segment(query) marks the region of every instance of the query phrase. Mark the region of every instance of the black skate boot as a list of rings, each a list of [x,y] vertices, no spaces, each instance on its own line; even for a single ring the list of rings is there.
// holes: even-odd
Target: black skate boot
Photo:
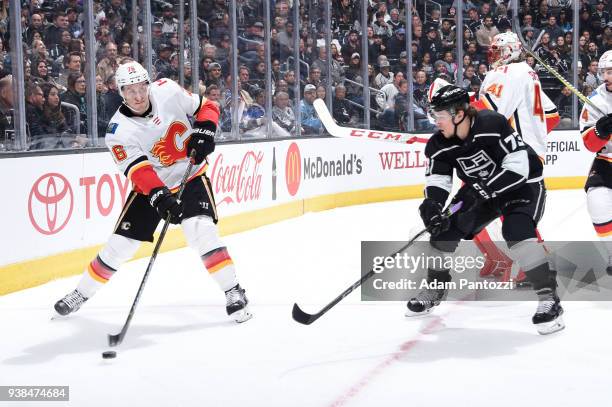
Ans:
[[[61,316],[66,316],[78,310],[88,299],[83,296],[77,289],[69,293],[64,297],[55,303],[54,308],[57,313]]]
[[[426,288],[417,294],[417,296],[409,300],[407,304],[408,309],[405,314],[406,317],[411,317],[429,314],[435,306],[439,305],[445,297],[447,292],[447,288]],[[451,278],[449,270],[440,271],[428,270],[427,282],[431,284],[435,282],[437,286],[443,284],[450,282]]]
[[[606,270],[607,274],[611,276],[612,276],[612,256],[609,256],[608,263]]]
[[[252,318],[252,314],[250,312],[248,308],[248,300],[245,294],[245,290],[241,288],[239,284],[238,284],[229,290],[225,291],[226,299],[226,310],[228,315],[233,318],[236,322],[241,323],[246,321]]]
[[[556,332],[565,328],[565,327],[562,317],[564,310],[560,304],[560,300],[555,291],[550,288],[543,288],[535,292],[537,293],[539,302],[537,310],[532,319],[533,325],[534,323],[539,334],[544,335],[550,334]]]

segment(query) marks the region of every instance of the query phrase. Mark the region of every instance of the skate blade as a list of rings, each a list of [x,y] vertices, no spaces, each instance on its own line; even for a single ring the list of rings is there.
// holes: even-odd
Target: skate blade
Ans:
[[[253,315],[248,308],[247,306],[243,309],[235,312],[230,315],[230,316],[234,321],[238,323],[242,323],[247,321],[253,317]]]
[[[433,311],[433,307],[421,312],[415,312],[408,310],[405,312],[404,316],[408,318],[414,318],[423,317],[428,315]]]
[[[540,335],[548,335],[559,331],[564,329],[565,325],[562,316],[558,316],[555,320],[549,322],[537,324],[536,327],[537,330]]]

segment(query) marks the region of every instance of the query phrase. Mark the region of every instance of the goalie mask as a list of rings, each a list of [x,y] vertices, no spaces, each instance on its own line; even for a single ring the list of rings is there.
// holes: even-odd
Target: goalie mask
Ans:
[[[497,67],[501,65],[505,65],[517,60],[520,57],[522,49],[522,45],[517,35],[511,32],[504,32],[506,33],[497,34],[494,38],[488,52],[488,60],[492,67]]]

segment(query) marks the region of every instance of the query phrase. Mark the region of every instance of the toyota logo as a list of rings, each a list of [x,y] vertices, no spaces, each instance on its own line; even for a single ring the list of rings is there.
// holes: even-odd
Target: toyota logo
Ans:
[[[56,173],[49,173],[42,176],[34,183],[29,196],[28,205],[28,209],[30,220],[34,228],[41,233],[47,235],[51,235],[59,232],[65,227],[71,216],[73,209],[73,191],[68,181],[63,175]]]

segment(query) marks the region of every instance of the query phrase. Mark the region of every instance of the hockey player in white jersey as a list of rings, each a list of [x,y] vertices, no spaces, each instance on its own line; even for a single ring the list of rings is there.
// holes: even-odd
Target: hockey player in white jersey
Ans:
[[[612,138],[612,49],[603,54],[598,63],[598,74],[603,83],[593,91],[589,98],[605,115],[604,115],[585,103],[580,116],[580,127],[584,144],[588,150],[596,153],[585,187],[587,194],[587,206],[596,232],[605,245],[608,253],[607,273],[612,275]]]
[[[133,184],[133,190],[129,195],[110,238],[95,258],[88,264],[76,289],[58,301],[54,307],[57,313],[64,316],[76,311],[110,279],[123,263],[131,259],[143,240],[153,242],[153,234],[160,221],[170,216],[171,223],[181,225],[189,246],[196,250],[208,272],[226,294],[226,312],[237,322],[243,322],[251,318],[245,293],[238,283],[234,265],[226,247],[220,239],[217,228],[217,214],[210,181],[206,175],[208,164],[206,158],[215,148],[214,136],[219,118],[219,108],[216,103],[182,89],[178,84],[167,78],[151,83],[147,72],[138,62],[129,62],[118,67],[115,77],[123,103],[111,119],[106,134],[106,143],[117,166]],[[180,201],[175,197],[193,152],[194,164]],[[193,128],[187,116],[193,116]]]

